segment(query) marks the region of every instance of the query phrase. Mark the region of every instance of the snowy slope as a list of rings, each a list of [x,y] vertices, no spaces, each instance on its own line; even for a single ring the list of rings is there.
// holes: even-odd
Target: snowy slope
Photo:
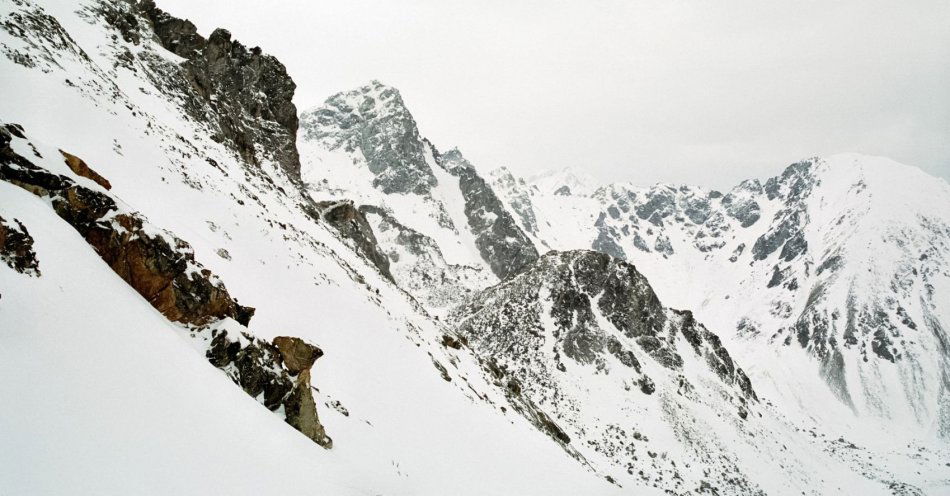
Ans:
[[[469,352],[440,345],[445,330],[326,226],[317,222],[299,207],[305,203],[287,169],[261,152],[253,165],[227,142],[213,140],[215,121],[200,121],[179,107],[192,98],[177,83],[179,58],[166,52],[149,34],[148,23],[138,17],[139,41],[106,23],[100,9],[119,14],[128,12],[124,3],[6,2],[0,14],[7,23],[0,37],[4,46],[2,120],[23,124],[28,139],[16,141],[16,150],[44,168],[96,187],[65,169],[57,149],[70,151],[111,182],[112,193],[154,223],[190,242],[198,259],[225,282],[233,295],[258,309],[249,329],[265,340],[288,333],[318,344],[326,354],[315,366],[313,380],[321,419],[335,444],[329,452],[311,442],[243,393],[196,351],[187,338],[121,281],[43,201],[7,183],[0,184],[1,216],[22,221],[34,238],[41,276],[35,279],[0,265],[0,328],[7,332],[0,369],[6,399],[0,418],[0,436],[17,449],[3,449],[0,487],[11,494],[202,493],[225,491],[231,493],[299,492],[303,487],[330,494],[550,494],[609,494],[612,486],[569,457],[519,416],[501,411],[504,396],[482,378],[480,369]]]
[[[0,2],[1,124],[18,123],[25,131],[10,144],[20,158],[100,193],[106,187],[63,162],[75,155],[109,183],[108,195],[154,227],[190,243],[193,257],[242,304],[256,308],[247,331],[263,341],[290,334],[317,345],[326,353],[311,369],[316,408],[334,447],[326,451],[289,426],[209,363],[199,326],[168,320],[109,268],[42,192],[8,178],[0,183],[0,232],[30,232],[39,274],[14,270],[23,251],[0,253],[0,329],[11,331],[0,348],[4,398],[23,399],[0,406],[0,437],[17,448],[0,453],[0,489],[5,493],[263,493],[291,491],[337,494],[580,494],[717,492],[721,494],[939,494],[947,490],[950,368],[946,351],[950,284],[950,188],[920,171],[874,157],[846,155],[803,161],[768,181],[747,180],[725,194],[688,186],[615,184],[598,188],[583,172],[567,170],[523,180],[502,169],[486,178],[456,150],[441,151],[423,137],[397,90],[377,82],[336,95],[298,117],[292,99],[295,85],[279,61],[217,29],[206,38],[147,1]],[[90,477],[108,467],[110,477]]]

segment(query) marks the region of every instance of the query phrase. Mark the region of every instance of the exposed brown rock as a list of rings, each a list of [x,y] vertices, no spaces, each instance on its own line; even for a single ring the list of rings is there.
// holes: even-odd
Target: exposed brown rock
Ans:
[[[246,327],[255,309],[240,305],[229,294],[223,284],[195,260],[189,243],[149,225],[136,213],[120,213],[116,201],[108,195],[78,185],[70,178],[54,174],[36,165],[12,150],[10,143],[13,136],[22,137],[22,128],[8,125],[0,128],[0,179],[49,200],[57,214],[77,231],[115,272],[168,319],[190,325],[198,332],[206,331],[209,325],[229,317]],[[211,364],[223,370],[250,396],[263,399],[263,405],[274,412],[284,406],[285,421],[317,443],[328,449],[333,445],[318,418],[310,382],[310,366],[323,354],[320,349],[298,338],[280,337],[272,344],[246,333],[232,338],[225,329],[214,329],[205,355]],[[14,268],[38,271],[31,238],[19,222],[13,227],[0,218],[0,257]],[[70,167],[79,174],[94,173],[77,158]],[[64,153],[68,164],[73,156]]]
[[[73,172],[82,177],[88,178],[101,186],[107,190],[111,190],[111,185],[109,181],[89,167],[83,160],[76,156],[62,150],[59,151],[63,156],[67,165]]]
[[[144,229],[144,220],[135,213],[117,213],[117,204],[109,195],[91,190],[75,183],[72,179],[51,173],[12,151],[9,145],[12,136],[6,128],[0,130],[0,178],[44,198],[48,198],[57,214],[79,232],[114,271],[165,316],[171,320],[188,324],[203,325],[228,316],[246,326],[254,312],[253,308],[241,306],[231,297],[222,283],[216,280],[195,261],[190,245],[170,234],[153,234],[160,229]]]
[[[323,351],[319,348],[304,341],[296,337],[280,336],[273,339],[273,344],[279,351],[282,357],[284,364],[292,374],[299,374],[310,369],[315,361],[323,355]]]
[[[319,420],[311,387],[311,375],[310,368],[322,352],[319,348],[295,337],[278,337],[270,344],[247,333],[243,334],[243,340],[233,339],[226,330],[216,330],[206,353],[208,360],[217,367],[228,372],[233,381],[251,396],[257,398],[263,395],[263,404],[273,412],[283,406],[286,422],[318,444],[328,449],[332,448],[332,442]]]

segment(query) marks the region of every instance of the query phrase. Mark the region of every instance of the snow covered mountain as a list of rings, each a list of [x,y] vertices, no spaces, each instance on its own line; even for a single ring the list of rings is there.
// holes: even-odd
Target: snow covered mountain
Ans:
[[[413,118],[396,89],[375,81],[364,87],[330,97],[323,106],[301,113],[300,145],[303,167],[302,176],[313,198],[323,200],[346,198],[355,202],[380,241],[396,283],[424,302],[432,312],[441,313],[461,302],[472,292],[498,282],[537,259],[539,253],[490,186],[456,148],[441,154],[432,143],[422,137]]]
[[[149,2],[17,2],[0,3],[3,87],[0,115],[8,124],[0,194],[4,255],[0,270],[0,371],[4,401],[0,407],[0,492],[7,494],[263,494],[306,491],[325,494],[612,493],[614,487],[573,460],[518,414],[500,411],[506,396],[486,380],[472,354],[444,344],[453,335],[396,287],[342,235],[333,208],[320,207],[303,192],[292,154],[270,146],[279,138],[295,143],[295,121],[278,115],[291,100],[280,90],[294,87],[278,62],[255,48],[245,48],[220,29],[207,38],[197,35],[193,25],[166,15]],[[64,205],[89,206],[85,199],[105,197],[122,207],[82,221],[95,232],[106,229],[134,247],[139,239],[163,239],[182,254],[167,268],[192,280],[195,274],[256,312],[244,325],[213,310],[199,324],[166,311],[160,299],[139,291],[136,281],[77,229]],[[283,421],[288,412],[283,404],[273,413],[233,383],[234,369],[223,361],[257,342],[269,347],[281,336],[297,336],[324,352],[310,372],[316,409],[333,449],[321,447]],[[224,327],[231,341],[219,356],[207,338]],[[297,353],[257,362],[266,369],[277,363],[289,374]],[[161,259],[133,249],[130,256],[162,274]],[[23,169],[67,187],[23,181]],[[122,225],[116,213],[132,214],[143,223]],[[82,160],[70,165],[61,150]]]
[[[746,361],[756,364],[766,352],[778,363],[797,367],[780,374],[770,367],[750,374],[777,387],[775,396],[788,398],[788,407],[833,422],[843,414],[835,408],[802,409],[800,403],[820,389],[830,392],[853,416],[915,431],[924,436],[947,437],[948,371],[946,300],[950,302],[948,260],[950,241],[950,186],[916,169],[882,158],[848,154],[797,162],[763,184],[757,180],[744,181],[725,194],[687,186],[657,185],[649,189],[620,184],[602,187],[589,196],[556,199],[534,188],[510,188],[511,182],[495,180],[503,196],[530,213],[532,224],[571,223],[573,237],[547,236],[546,243],[555,248],[587,247],[631,261],[647,276],[664,302],[694,311],[698,319],[720,332]]]
[[[570,169],[523,179],[502,168],[487,176],[456,149],[441,151],[423,135],[398,90],[375,81],[298,114],[293,98],[296,85],[279,60],[238,42],[223,28],[207,36],[147,0],[0,1],[0,65],[4,73],[0,109],[0,372],[5,403],[0,408],[0,492],[14,494],[216,493],[443,494],[938,494],[950,488],[950,354],[946,345],[950,293],[950,189],[945,183],[885,159],[850,155],[805,160],[766,182],[747,180],[726,194],[685,186],[597,185],[586,173]]]

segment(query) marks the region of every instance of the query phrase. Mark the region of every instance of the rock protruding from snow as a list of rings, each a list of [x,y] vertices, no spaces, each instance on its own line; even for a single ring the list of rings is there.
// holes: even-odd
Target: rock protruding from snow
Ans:
[[[296,338],[281,337],[271,345],[246,331],[255,309],[241,305],[229,294],[222,281],[196,261],[190,245],[172,234],[148,223],[140,214],[133,212],[108,193],[78,185],[75,179],[46,170],[16,152],[11,145],[13,138],[26,139],[18,125],[0,126],[0,180],[19,187],[48,201],[57,215],[77,231],[115,273],[169,320],[186,325],[186,332],[207,346],[205,355],[212,364],[223,370],[251,396],[257,398],[273,412],[282,407],[286,421],[315,442],[327,448],[333,446],[318,419],[310,384],[310,367],[323,351]],[[24,252],[32,243],[25,231],[9,229],[0,218],[0,254],[7,260],[6,244],[16,245],[12,251],[15,268],[24,265],[24,271],[36,271],[34,255],[32,265]],[[67,155],[67,166],[79,177],[88,177],[89,167],[74,168],[68,161],[85,164],[78,157]]]
[[[240,305],[230,296],[222,283],[214,278],[194,260],[193,251],[186,242],[148,225],[137,213],[121,211],[116,201],[107,194],[84,187],[67,177],[51,173],[14,152],[10,146],[11,134],[4,129],[0,129],[0,179],[16,185],[50,201],[57,214],[78,231],[112,269],[158,310],[171,320],[187,324],[201,325],[227,317],[247,325],[255,309]]]
[[[317,202],[315,205],[319,212],[319,218],[337,230],[351,245],[355,252],[363,257],[378,269],[381,274],[389,280],[393,280],[393,276],[390,270],[390,262],[380,248],[375,235],[364,214],[349,200],[329,201]]]
[[[324,448],[332,449],[332,442],[319,420],[311,387],[311,368],[316,359],[324,354],[321,349],[295,337],[279,336],[270,343],[256,337],[237,327],[230,325],[228,320],[205,328],[197,329],[191,333],[197,339],[203,339],[207,347],[205,354],[209,361],[224,372],[249,395],[259,399],[271,412],[282,408],[286,422]]]

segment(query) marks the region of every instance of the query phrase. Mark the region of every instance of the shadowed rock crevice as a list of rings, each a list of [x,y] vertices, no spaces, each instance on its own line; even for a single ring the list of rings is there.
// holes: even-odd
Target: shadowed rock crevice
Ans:
[[[39,262],[33,248],[33,239],[24,225],[18,219],[7,220],[0,216],[0,259],[13,270],[26,275],[39,277],[41,274],[39,268]]]

